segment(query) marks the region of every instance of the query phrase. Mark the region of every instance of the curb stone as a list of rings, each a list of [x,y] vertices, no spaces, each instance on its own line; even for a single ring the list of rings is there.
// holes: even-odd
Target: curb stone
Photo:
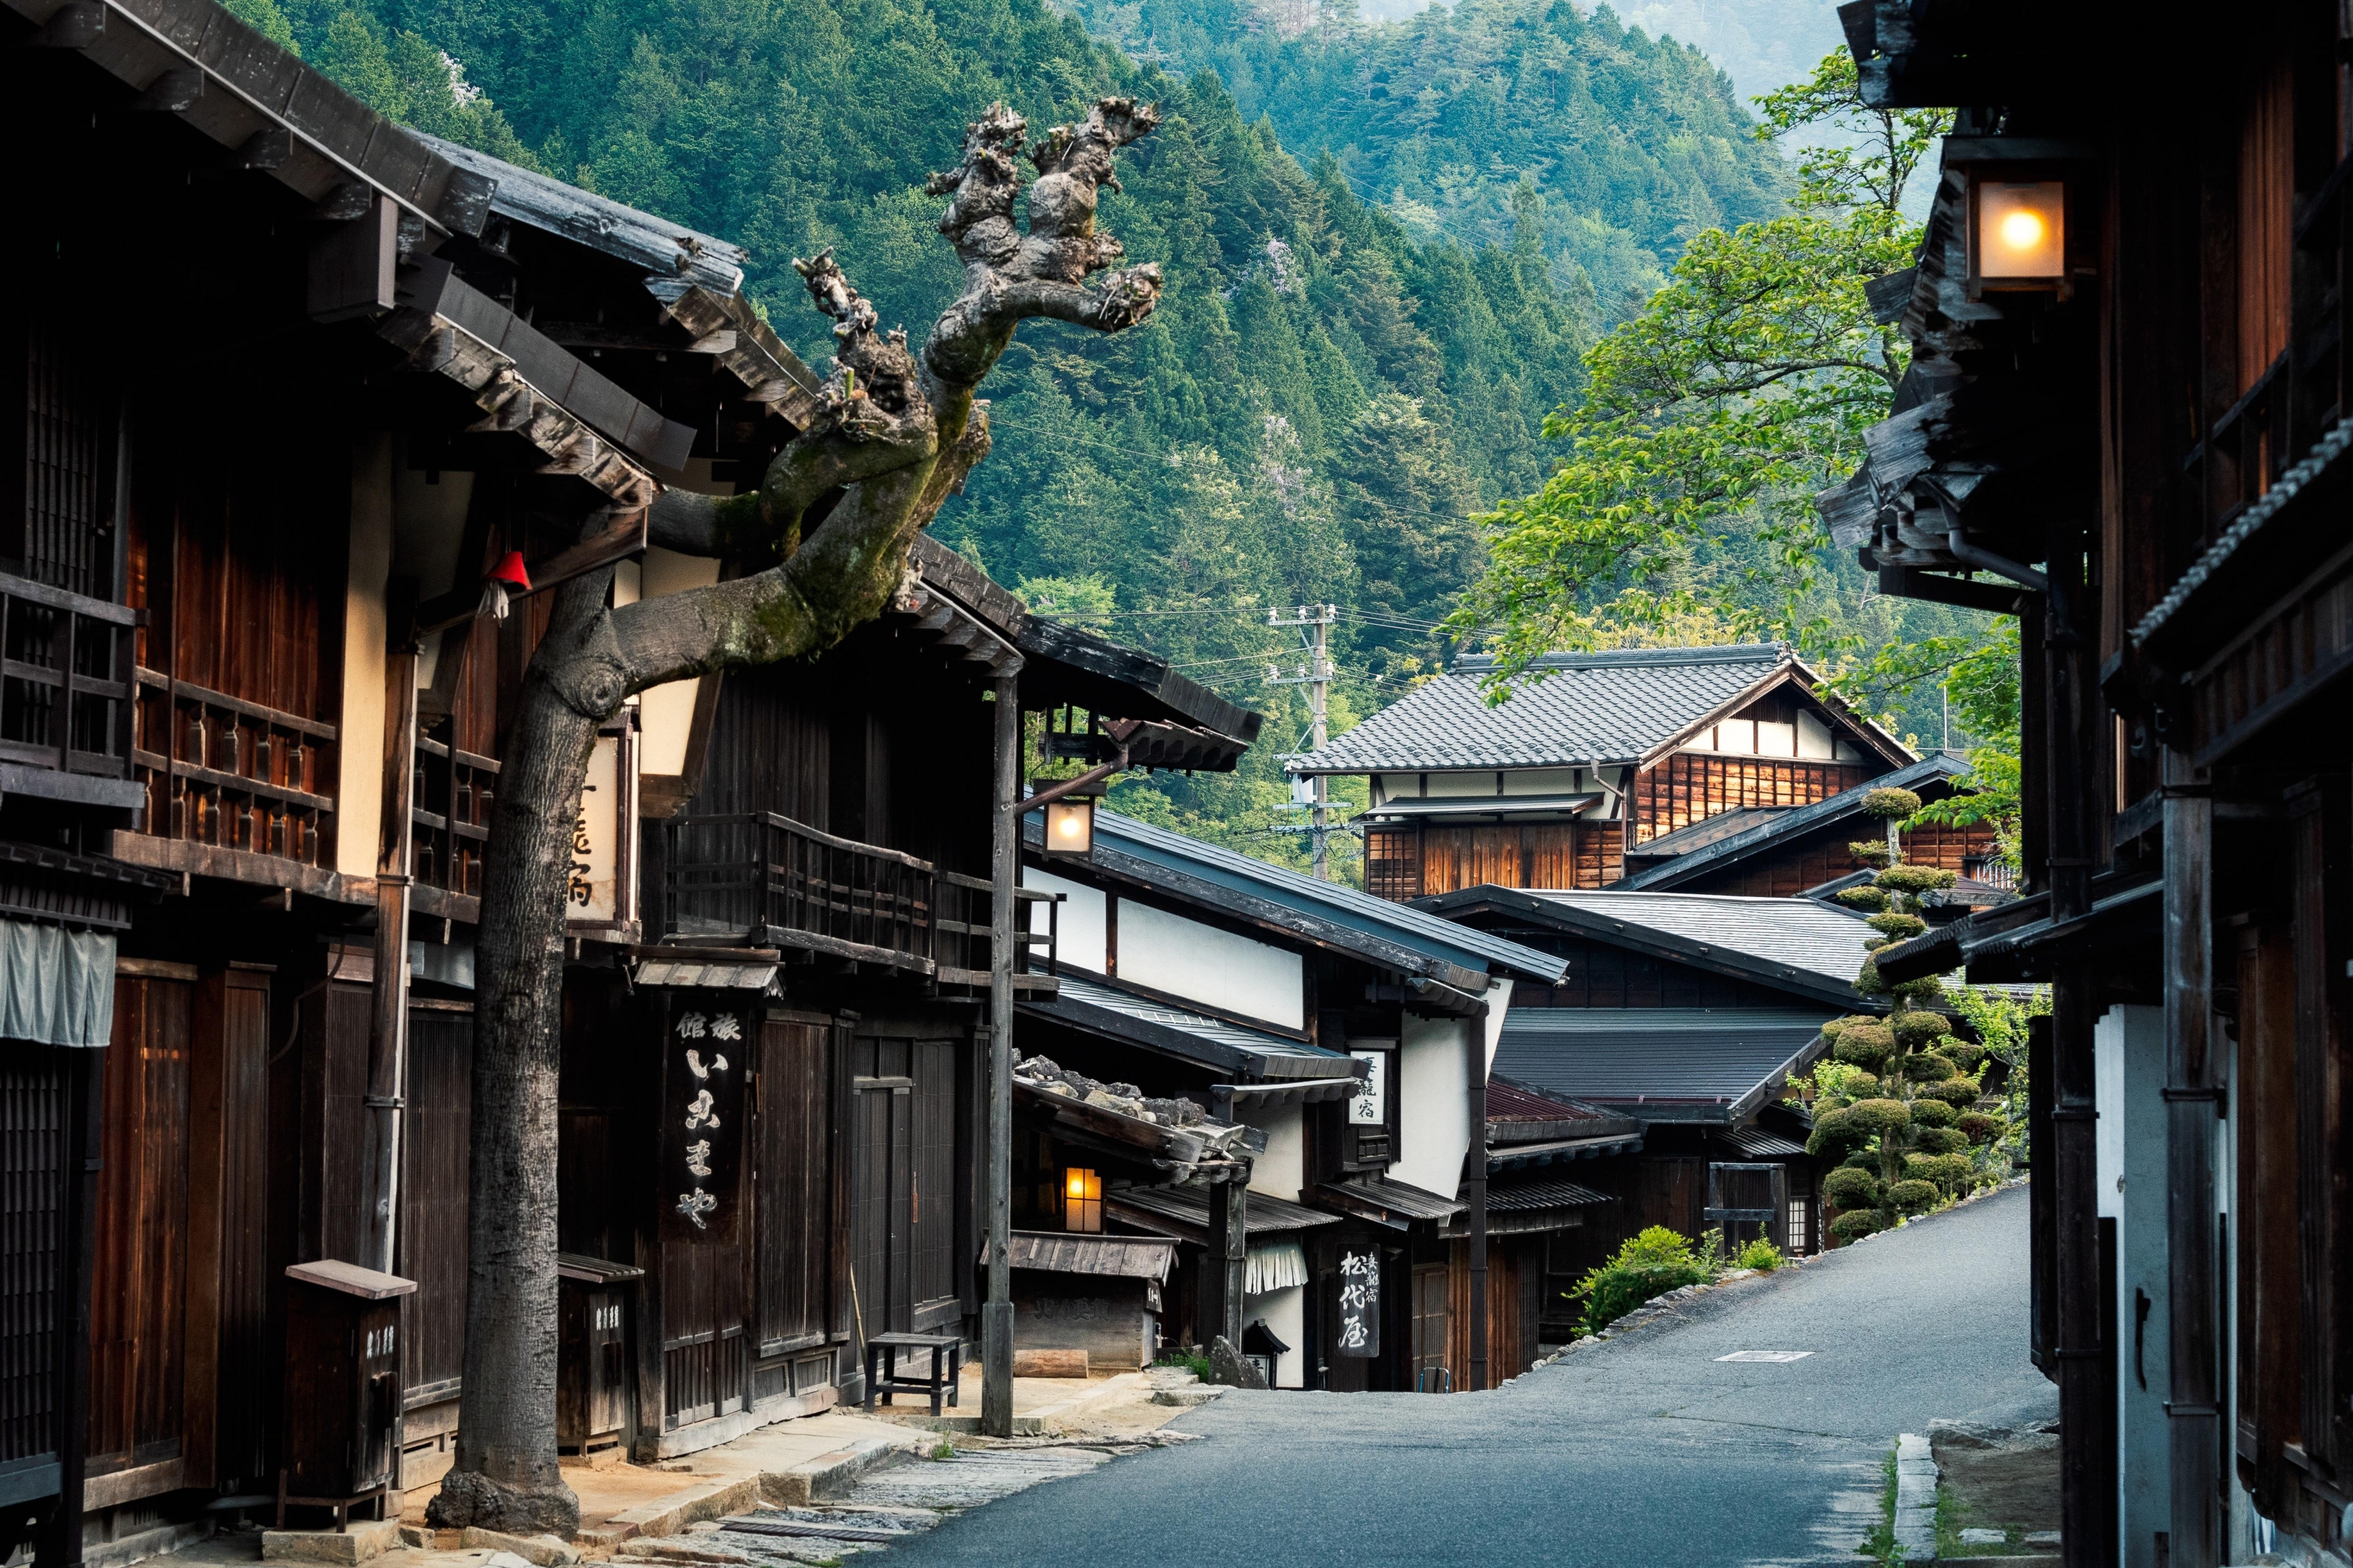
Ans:
[[[1937,1472],[1927,1437],[1907,1433],[1899,1436],[1896,1455],[1896,1479],[1893,1525],[1897,1553],[1904,1563],[1935,1563],[1937,1557],[1936,1524]]]

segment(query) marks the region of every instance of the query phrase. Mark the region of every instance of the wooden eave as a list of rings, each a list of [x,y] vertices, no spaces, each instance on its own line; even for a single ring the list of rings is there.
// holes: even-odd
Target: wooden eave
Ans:
[[[178,118],[312,203],[322,201],[357,184],[383,195],[438,234],[478,234],[489,211],[493,184],[428,149],[415,134],[385,119],[210,0],[0,0],[0,5],[31,26],[20,46],[76,52],[132,89],[142,107]]]

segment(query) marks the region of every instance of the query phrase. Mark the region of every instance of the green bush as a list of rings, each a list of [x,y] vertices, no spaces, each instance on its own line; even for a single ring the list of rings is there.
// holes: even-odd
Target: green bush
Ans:
[[[1731,1260],[1736,1268],[1768,1272],[1777,1269],[1784,1260],[1782,1253],[1768,1238],[1761,1237],[1747,1242]]]
[[[1935,1043],[1949,1033],[1949,1020],[1939,1013],[1915,1010],[1896,1011],[1886,1022],[1896,1042],[1906,1050],[1934,1048]]]
[[[1891,862],[1892,858],[1884,840],[1851,841],[1847,847],[1853,858],[1859,862],[1873,868],[1883,868]]]
[[[1949,889],[1958,878],[1957,872],[1901,863],[1880,871],[1874,879],[1874,884],[1879,889],[1914,895],[1935,889]]]
[[[1895,912],[1878,912],[1867,917],[1866,923],[1891,940],[1905,940],[1921,934],[1926,931],[1926,922],[1916,915]]]
[[[1667,1291],[1711,1279],[1716,1270],[1713,1258],[1694,1250],[1689,1239],[1667,1227],[1653,1226],[1625,1242],[1609,1262],[1586,1274],[1574,1293],[1586,1301],[1582,1332],[1596,1333],[1640,1305]]]
[[[1809,1153],[1824,1158],[1838,1158],[1847,1152],[1857,1150],[1869,1135],[1852,1128],[1848,1120],[1850,1107],[1838,1107],[1816,1111],[1813,1129],[1805,1146]]]
[[[1876,1068],[1894,1053],[1895,1038],[1885,1026],[1875,1021],[1867,1025],[1852,1025],[1841,1030],[1832,1047],[1833,1054],[1840,1061],[1868,1068]]]
[[[1915,1083],[1933,1084],[1954,1079],[1959,1075],[1958,1066],[1949,1058],[1933,1051],[1922,1051],[1914,1054],[1903,1060],[1904,1077]]]
[[[1890,1203],[1901,1212],[1908,1214],[1918,1213],[1934,1205],[1943,1195],[1937,1184],[1924,1179],[1907,1179],[1897,1183],[1889,1189],[1888,1197]]]
[[[1847,1104],[1860,1100],[1882,1097],[1883,1085],[1881,1079],[1873,1073],[1856,1068],[1844,1081]]]
[[[1901,1130],[1910,1124],[1909,1108],[1902,1101],[1891,1099],[1874,1099],[1860,1101],[1846,1111],[1847,1125],[1867,1133],[1883,1135]]]
[[[1922,808],[1921,799],[1915,792],[1896,787],[1882,787],[1868,791],[1863,801],[1863,809],[1870,815],[1885,819],[1900,819],[1916,815]]]
[[[1923,1152],[1933,1153],[1957,1152],[1968,1146],[1969,1140],[1959,1129],[1948,1127],[1922,1127],[1915,1132],[1915,1142]],[[1915,1101],[1914,1106],[1915,1120],[1922,1105],[1938,1103]]]
[[[1899,1003],[1907,1005],[1915,1009],[1932,1009],[1947,1004],[1947,999],[1941,978],[1931,976],[1919,980],[1905,982],[1892,988]]]
[[[1957,1076],[1926,1085],[1920,1093],[1944,1101],[1957,1109],[1971,1107],[1981,1096],[1982,1089],[1974,1079]]]
[[[1831,1223],[1830,1233],[1841,1241],[1852,1242],[1883,1228],[1876,1213],[1869,1210],[1858,1210],[1841,1214]]]
[[[1948,1037],[1936,1047],[1938,1053],[1953,1059],[1964,1073],[1975,1074],[1985,1060],[1988,1053],[1981,1046],[1962,1039],[1957,1037]]]
[[[1841,889],[1834,895],[1837,901],[1852,909],[1866,910],[1884,910],[1890,900],[1885,892],[1873,886],[1856,886]]]
[[[2000,1118],[1983,1111],[1971,1110],[1960,1114],[1958,1121],[1958,1130],[1971,1143],[1984,1143],[2000,1132],[2005,1125]]]
[[[1841,1211],[1873,1208],[1880,1200],[1880,1184],[1872,1172],[1842,1165],[1830,1172],[1823,1180],[1822,1192],[1825,1199]]]
[[[1942,1129],[1953,1126],[1957,1118],[1957,1112],[1948,1104],[1937,1100],[1921,1099],[1911,1101],[1910,1111],[1912,1125],[1926,1129]]]
[[[1974,1175],[1974,1167],[1967,1155],[1959,1153],[1915,1153],[1905,1156],[1905,1168],[1907,1179],[1932,1183],[1943,1187],[1965,1191]]]

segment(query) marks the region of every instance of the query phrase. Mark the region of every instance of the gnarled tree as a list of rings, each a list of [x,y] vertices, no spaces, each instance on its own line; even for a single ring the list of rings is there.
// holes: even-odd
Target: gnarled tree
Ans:
[[[666,548],[738,563],[744,575],[692,592],[608,609],[609,568],[556,588],[548,629],[526,675],[491,826],[479,927],[464,1405],[456,1462],[429,1510],[435,1524],[572,1534],[578,1502],[559,1474],[555,1447],[557,1094],[565,890],[571,837],[595,734],[632,692],[736,666],[769,663],[826,648],[881,611],[901,579],[911,542],[989,448],[986,405],[975,393],[1024,319],[1042,317],[1114,332],[1148,316],[1161,289],[1156,266],[1113,269],[1122,247],[1093,226],[1099,191],[1117,187],[1114,153],[1155,127],[1155,107],[1106,98],[1077,126],[1056,126],[1032,148],[1027,230],[1016,219],[1027,121],[999,105],[966,129],[960,163],[928,186],[951,202],[939,226],[965,267],[965,287],[912,353],[902,331],[886,331],[828,252],[797,265],[817,306],[833,319],[838,351],[818,417],[772,460],[758,491],[723,500],[672,490],[652,508],[650,539]]]

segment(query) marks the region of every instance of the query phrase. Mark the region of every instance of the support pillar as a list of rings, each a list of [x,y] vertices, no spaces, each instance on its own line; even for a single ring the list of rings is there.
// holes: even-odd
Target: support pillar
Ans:
[[[1016,809],[1020,729],[1018,681],[1003,676],[994,681],[995,808],[993,816],[987,1176],[987,1297],[982,1310],[983,1433],[994,1436],[1013,1436],[1013,1317],[1009,1264],[1014,945],[1017,938],[1015,891],[1021,817]]]
[[[1229,1338],[1239,1352],[1243,1327],[1247,1257],[1247,1182],[1238,1179],[1214,1184],[1210,1194],[1207,1258],[1208,1277],[1206,1280],[1207,1334]]]
[[[1487,1063],[1484,1047],[1486,1014],[1483,1008],[1465,1025],[1469,1065],[1468,1086],[1470,1140],[1466,1152],[1464,1190],[1467,1203],[1470,1305],[1468,1374],[1461,1387],[1468,1392],[1482,1391],[1490,1386],[1489,1352],[1487,1164]]]
[[[2165,882],[2163,920],[2168,1148],[2168,1400],[2170,1522],[2168,1562],[2175,1568],[2216,1568],[2221,1560],[2223,1423],[2220,1348],[2221,1251],[2216,1189],[2220,1095],[2212,1028],[2211,798],[2184,755],[2168,749],[2164,758],[2163,852]]]
[[[379,840],[374,997],[366,1089],[362,1202],[363,1267],[396,1274],[406,1074],[407,955],[413,833],[412,797],[417,721],[417,652],[413,641],[387,654],[384,790]]]

